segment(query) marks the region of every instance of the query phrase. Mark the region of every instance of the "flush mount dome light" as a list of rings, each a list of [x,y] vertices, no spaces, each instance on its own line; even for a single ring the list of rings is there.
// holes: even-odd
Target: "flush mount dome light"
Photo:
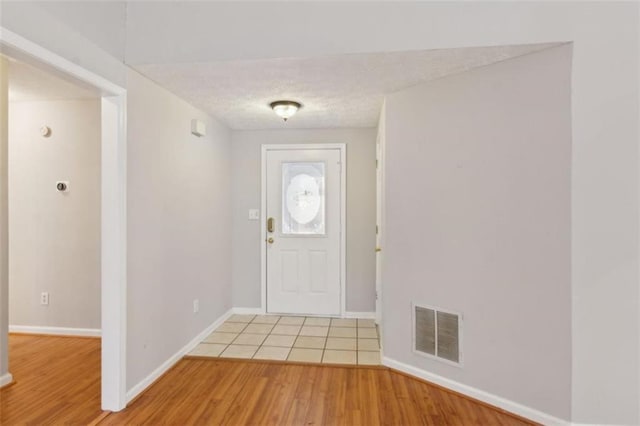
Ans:
[[[271,102],[270,106],[277,115],[281,117],[285,121],[296,113],[297,111],[302,106],[299,102],[282,100],[280,101]]]

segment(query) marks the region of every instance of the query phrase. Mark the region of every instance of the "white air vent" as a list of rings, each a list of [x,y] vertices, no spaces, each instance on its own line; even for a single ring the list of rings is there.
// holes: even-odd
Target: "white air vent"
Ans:
[[[454,312],[448,311],[433,307],[412,304],[413,322],[413,350],[415,353],[456,365],[461,367],[462,363],[462,347],[461,343],[462,327],[462,315]]]

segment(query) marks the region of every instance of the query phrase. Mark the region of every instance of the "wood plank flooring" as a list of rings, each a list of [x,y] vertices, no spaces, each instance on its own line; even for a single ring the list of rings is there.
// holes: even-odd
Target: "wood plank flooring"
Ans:
[[[341,367],[309,365],[296,365],[270,362],[185,358],[159,380],[124,411],[110,414],[99,425],[147,424],[198,425],[410,425],[529,425],[533,423],[385,368]]]
[[[157,425],[423,425],[527,425],[532,423],[497,409],[382,367],[374,368],[287,364],[274,362],[189,358],[182,360],[122,412],[112,413],[100,420],[99,425],[147,424]],[[86,425],[100,417],[100,339],[10,335],[10,356],[11,370],[17,383],[0,391],[0,425],[26,424],[43,425],[76,424]]]
[[[72,424],[88,424],[101,414],[100,403],[100,360],[101,340],[96,338],[54,337],[11,334],[9,338],[9,352],[10,370],[16,383],[0,390],[0,425],[30,424],[37,425]]]

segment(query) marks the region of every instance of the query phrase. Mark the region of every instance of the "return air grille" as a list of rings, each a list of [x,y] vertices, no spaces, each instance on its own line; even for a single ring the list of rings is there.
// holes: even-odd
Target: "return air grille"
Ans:
[[[443,311],[432,307],[413,305],[414,321],[414,351],[418,353],[457,364],[461,364],[461,355],[462,355],[460,342],[461,332],[461,315],[455,313]]]

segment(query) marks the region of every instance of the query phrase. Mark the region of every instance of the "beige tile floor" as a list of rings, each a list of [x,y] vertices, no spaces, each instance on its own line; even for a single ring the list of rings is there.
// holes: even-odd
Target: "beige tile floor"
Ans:
[[[380,365],[380,347],[377,329],[373,319],[342,319],[323,317],[286,316],[268,315],[244,315],[234,314],[202,341],[189,355],[211,357],[274,360],[285,360],[299,362],[334,364]]]

